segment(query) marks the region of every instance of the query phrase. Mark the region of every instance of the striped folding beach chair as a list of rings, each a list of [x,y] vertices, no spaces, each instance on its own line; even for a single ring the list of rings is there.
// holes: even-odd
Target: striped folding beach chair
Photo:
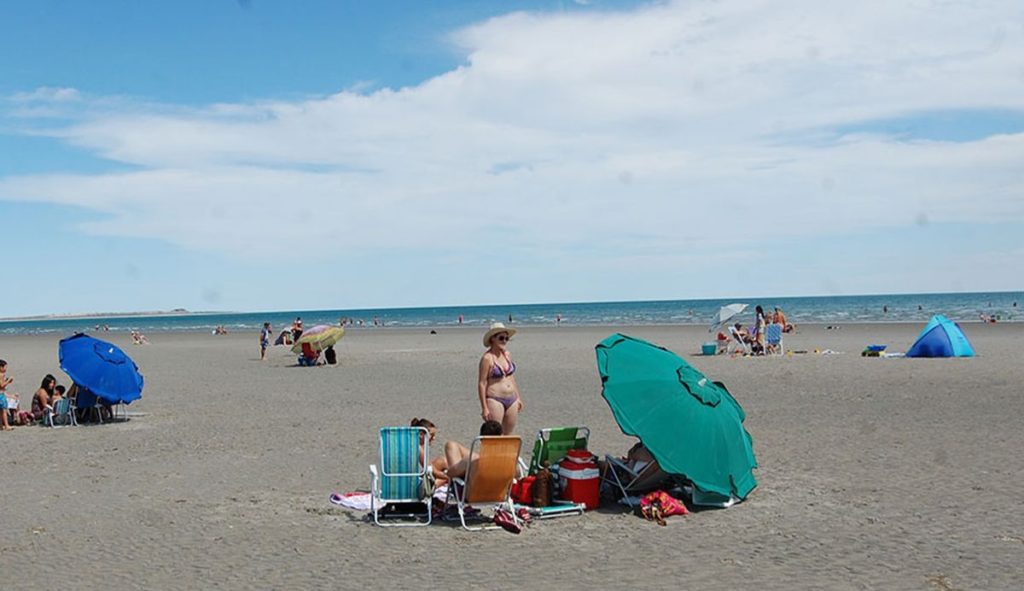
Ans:
[[[76,426],[75,409],[70,398],[65,397],[57,401],[54,405],[52,410],[48,410],[44,418],[44,424],[50,427],[54,427],[58,425]]]
[[[784,353],[783,338],[783,325],[775,323],[768,325],[765,331],[765,354],[775,353],[780,354]]]
[[[432,518],[431,506],[432,488],[429,484],[429,431],[422,427],[386,427],[379,430],[379,470],[377,464],[370,465],[371,485],[371,509],[376,525],[430,525]],[[415,522],[384,523],[385,518],[416,518]],[[408,506],[423,505],[423,512],[403,512],[402,508]]]

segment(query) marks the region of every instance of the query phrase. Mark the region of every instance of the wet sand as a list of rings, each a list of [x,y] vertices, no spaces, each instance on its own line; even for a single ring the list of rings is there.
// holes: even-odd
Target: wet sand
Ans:
[[[146,377],[146,390],[128,423],[55,429],[21,427],[0,434],[0,447],[6,459],[0,482],[4,507],[0,519],[0,580],[4,589],[59,588],[251,589],[364,588],[391,586],[506,588],[553,586],[561,588],[1016,589],[1024,587],[1024,467],[1023,324],[963,326],[980,356],[972,359],[874,359],[858,355],[867,343],[888,343],[890,351],[906,351],[921,325],[844,325],[839,331],[809,324],[785,339],[789,350],[831,349],[845,354],[750,358],[696,356],[708,333],[699,327],[523,328],[512,343],[525,406],[519,430],[528,448],[538,427],[586,423],[592,430],[592,451],[622,453],[633,441],[621,434],[601,396],[592,346],[612,332],[622,332],[668,346],[715,380],[723,380],[745,409],[758,460],[758,487],[746,502],[728,510],[700,511],[658,527],[615,507],[533,525],[518,537],[499,530],[472,534],[449,524],[396,530],[375,528],[365,517],[328,504],[329,493],[367,488],[377,428],[426,415],[441,427],[438,442],[453,438],[467,443],[480,425],[473,381],[481,347],[479,330],[353,330],[339,345],[337,368],[299,368],[281,346],[259,363],[257,335],[153,334],[149,346],[132,346],[127,334],[106,334],[136,359]],[[57,336],[2,337],[0,347],[25,406],[44,373],[68,382],[57,366]]]

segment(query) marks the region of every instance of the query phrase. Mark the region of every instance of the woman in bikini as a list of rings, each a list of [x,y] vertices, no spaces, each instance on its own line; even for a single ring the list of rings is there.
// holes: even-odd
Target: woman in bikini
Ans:
[[[493,324],[483,338],[484,346],[488,348],[483,355],[479,363],[478,395],[482,410],[481,415],[484,421],[492,420],[501,423],[503,433],[507,435],[512,434],[523,406],[514,374],[517,368],[507,349],[507,343],[516,331],[499,322]]]

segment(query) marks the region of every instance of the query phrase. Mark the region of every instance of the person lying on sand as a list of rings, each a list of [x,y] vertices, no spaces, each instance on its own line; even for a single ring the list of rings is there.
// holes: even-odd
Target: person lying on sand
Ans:
[[[445,455],[447,463],[447,478],[461,478],[465,476],[471,461],[474,462],[478,459],[477,453],[470,457],[470,449],[458,442],[450,441],[445,444]],[[479,434],[482,436],[499,436],[503,435],[501,423],[494,420],[489,420],[484,422],[481,426]]]

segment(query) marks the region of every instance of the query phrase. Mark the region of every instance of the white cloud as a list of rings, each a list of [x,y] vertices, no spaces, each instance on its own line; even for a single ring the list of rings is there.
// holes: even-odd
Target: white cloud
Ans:
[[[661,264],[666,253],[741,259],[766,241],[804,239],[915,223],[922,215],[934,223],[1024,222],[1023,133],[992,137],[968,143],[908,142],[866,133],[829,143],[785,140],[853,122],[945,109],[1024,109],[1023,9],[1017,2],[863,2],[855,4],[747,1],[656,4],[626,12],[514,13],[455,32],[453,39],[466,53],[466,65],[410,88],[344,92],[305,100],[213,105],[199,109],[83,96],[73,89],[42,89],[12,97],[11,112],[75,101],[72,124],[38,130],[108,159],[140,167],[137,172],[90,175],[42,175],[0,179],[0,198],[72,204],[110,214],[85,229],[100,234],[155,237],[193,249],[245,256],[293,256],[281,242],[333,243],[340,252],[367,254],[397,248],[454,252],[479,249],[493,235],[512,237],[505,247],[542,262],[552,252],[621,253],[622,264]],[[573,265],[573,256],[562,254],[560,264]]]

